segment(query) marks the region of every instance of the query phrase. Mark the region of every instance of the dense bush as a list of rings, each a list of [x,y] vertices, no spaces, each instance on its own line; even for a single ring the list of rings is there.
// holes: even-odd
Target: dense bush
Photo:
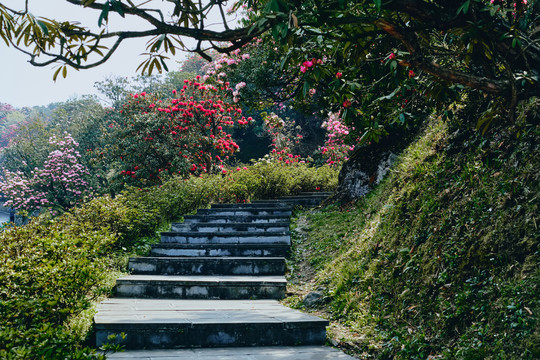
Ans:
[[[328,167],[311,168],[304,164],[289,166],[271,163],[259,163],[247,169],[230,170],[225,174],[206,175],[187,179],[173,178],[162,185],[145,189],[131,188],[113,198],[107,196],[96,198],[82,206],[53,219],[44,215],[21,227],[7,227],[0,234],[0,339],[0,359],[79,359],[100,357],[89,347],[85,347],[78,342],[67,326],[69,320],[89,307],[92,301],[111,290],[108,274],[125,266],[125,255],[145,247],[141,238],[156,238],[156,231],[165,224],[212,202],[241,201],[292,194],[300,191],[331,190],[335,188],[337,180],[337,171]]]

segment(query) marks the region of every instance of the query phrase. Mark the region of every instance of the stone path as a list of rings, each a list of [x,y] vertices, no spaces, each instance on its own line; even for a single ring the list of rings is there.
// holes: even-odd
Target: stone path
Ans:
[[[117,280],[116,296],[101,303],[95,316],[96,342],[98,347],[107,342],[110,335],[124,333],[125,337],[121,342],[128,351],[108,356],[115,359],[129,358],[138,359],[249,359],[258,360],[281,359],[353,359],[339,351],[325,346],[327,321],[283,306],[277,301],[286,294],[285,259],[290,247],[289,218],[293,205],[316,205],[328,194],[305,194],[298,197],[283,198],[279,201],[262,201],[249,204],[213,205],[211,209],[201,209],[193,216],[185,216],[184,223],[172,224],[171,231],[162,233],[160,244],[153,246],[150,256],[130,259],[129,266],[132,274]]]

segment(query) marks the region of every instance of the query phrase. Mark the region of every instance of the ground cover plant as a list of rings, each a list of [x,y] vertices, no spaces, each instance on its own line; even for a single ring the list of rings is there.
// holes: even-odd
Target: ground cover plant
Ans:
[[[309,275],[301,281],[310,285],[286,301],[292,305],[303,307],[300,294],[317,289],[324,294],[318,309],[333,320],[330,339],[362,358],[387,359],[535,359],[540,356],[540,326],[538,316],[540,312],[540,233],[537,216],[540,198],[538,100],[533,100],[519,114],[521,122],[505,129],[496,129],[488,138],[476,133],[465,122],[446,122],[434,120],[422,136],[404,151],[388,177],[372,193],[354,203],[341,207],[334,205],[301,218],[296,231],[297,261],[309,269],[293,268],[292,276]]]
[[[87,339],[92,315],[92,302],[111,291],[115,278],[126,269],[128,254],[143,254],[149,250],[149,242],[158,241],[156,231],[167,227],[168,223],[212,202],[248,201],[252,199],[282,196],[296,193],[300,191],[331,190],[337,186],[337,171],[329,167],[313,168],[304,164],[286,165],[271,163],[261,163],[245,168],[230,168],[226,173],[187,178],[175,177],[159,186],[143,189],[129,188],[114,198],[107,196],[98,197],[55,218],[43,215],[20,227],[5,227],[0,234],[0,310],[0,359],[87,359],[100,357]]]

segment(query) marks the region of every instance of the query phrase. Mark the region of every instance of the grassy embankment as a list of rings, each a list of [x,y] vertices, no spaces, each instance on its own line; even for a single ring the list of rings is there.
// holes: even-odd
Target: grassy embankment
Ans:
[[[321,313],[332,320],[329,336],[333,342],[364,359],[540,359],[540,211],[540,127],[536,118],[534,125],[513,126],[482,137],[462,124],[451,126],[441,121],[434,121],[420,138],[404,151],[388,177],[369,195],[355,203],[340,207],[332,205],[317,211],[302,213],[297,221],[294,238],[295,252],[290,277],[292,295],[284,301],[292,306],[303,308],[302,295],[317,290],[323,294],[322,303],[310,311]],[[538,101],[531,108],[538,109]]]

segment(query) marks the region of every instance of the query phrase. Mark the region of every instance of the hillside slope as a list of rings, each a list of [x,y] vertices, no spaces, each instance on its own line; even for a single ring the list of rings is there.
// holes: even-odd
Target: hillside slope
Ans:
[[[462,125],[451,125],[435,119],[421,137],[404,151],[388,177],[369,195],[353,204],[329,206],[314,212],[300,214],[295,233],[296,253],[290,276],[293,282],[309,284],[290,288],[292,295],[286,300],[291,306],[305,307],[301,300],[305,293],[316,290],[323,295],[314,311],[324,313],[334,322],[331,331],[332,342],[346,348],[363,359],[540,359],[540,331],[538,317],[540,310],[540,211],[540,176],[538,103],[533,103],[523,115],[529,118],[519,126],[497,130],[484,137]]]

